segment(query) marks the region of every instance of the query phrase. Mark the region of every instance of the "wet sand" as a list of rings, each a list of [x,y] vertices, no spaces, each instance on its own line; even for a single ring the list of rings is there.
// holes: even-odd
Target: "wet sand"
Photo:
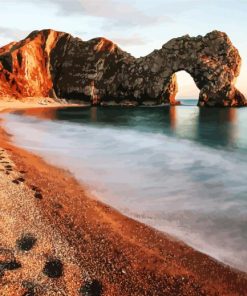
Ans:
[[[50,165],[38,157],[24,150],[14,146],[11,142],[11,137],[1,128],[0,133],[0,205],[1,209],[0,220],[0,295],[127,295],[247,295],[247,275],[224,265],[176,240],[145,225],[124,216],[110,207],[92,198],[82,186],[67,172]]]

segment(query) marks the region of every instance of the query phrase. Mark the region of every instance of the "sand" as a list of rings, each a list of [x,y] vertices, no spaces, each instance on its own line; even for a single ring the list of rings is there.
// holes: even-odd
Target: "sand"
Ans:
[[[1,128],[0,136],[0,295],[12,296],[27,295],[163,295],[247,295],[247,275],[224,265],[176,240],[171,237],[124,216],[110,207],[92,198],[82,186],[68,172],[52,166],[37,156],[15,146],[11,141],[11,137]],[[0,109],[18,109],[21,104],[21,108],[38,107],[39,103],[0,103]]]
[[[0,112],[4,110],[6,111],[16,109],[21,109],[40,108],[38,107],[47,108],[52,108],[56,107],[56,108],[68,106],[79,106],[79,104],[70,104],[63,100],[54,99],[50,98],[45,98],[37,97],[33,98],[26,97],[28,98],[23,98],[20,100],[18,100],[14,98],[0,98]]]

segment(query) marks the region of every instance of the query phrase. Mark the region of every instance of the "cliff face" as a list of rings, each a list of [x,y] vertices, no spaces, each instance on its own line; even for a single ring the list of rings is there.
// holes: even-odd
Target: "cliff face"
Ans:
[[[0,49],[0,95],[5,96],[25,97],[42,96],[48,96],[53,86],[53,84],[50,72],[50,54],[57,41],[63,34],[53,31],[43,31],[41,32],[32,32],[27,38],[20,42],[16,43],[12,43]]]
[[[200,36],[193,38],[186,36],[174,39],[165,44],[160,50],[156,50],[147,56],[137,59],[122,50],[108,39],[98,38],[87,41],[83,41],[68,34],[49,30],[32,32],[27,38],[17,43],[12,43],[0,49],[0,96],[14,96],[18,98],[29,96],[46,96],[81,100],[95,105],[99,104],[104,105],[112,104],[131,105],[149,104],[153,105],[168,103],[174,104],[177,88],[175,72],[182,70],[187,71],[193,78],[200,91],[199,106],[242,106],[247,104],[243,95],[235,88],[234,83],[240,71],[241,59],[237,50],[225,33],[214,31],[204,37]]]

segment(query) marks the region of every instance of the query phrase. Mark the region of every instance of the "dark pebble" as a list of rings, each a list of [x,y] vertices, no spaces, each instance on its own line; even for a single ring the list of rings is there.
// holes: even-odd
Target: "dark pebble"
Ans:
[[[91,280],[93,281],[88,281],[83,284],[80,289],[80,295],[87,296],[98,296],[102,295],[103,290],[102,283],[100,281],[96,280]]]
[[[44,274],[51,278],[58,278],[62,276],[63,274],[63,263],[58,259],[54,259],[56,260],[51,260],[47,262],[46,263],[44,268],[43,271]]]
[[[15,261],[12,261],[8,262],[0,262],[0,270],[13,270],[21,268],[21,264],[19,262]]]
[[[32,185],[31,188],[33,191],[37,192],[41,192],[41,189],[36,186]]]
[[[64,207],[62,205],[58,203],[54,203],[54,208],[57,209],[62,209]]]
[[[24,235],[21,239],[17,240],[16,244],[17,244],[18,249],[22,250],[23,251],[30,251],[34,246],[37,240],[34,236],[30,234],[25,234],[27,235]]]
[[[17,179],[19,182],[25,182],[25,179],[21,177]]]
[[[35,285],[31,282],[27,281],[23,281],[22,284],[22,285],[26,290],[26,292],[21,296],[35,296]]]
[[[29,290],[25,292],[22,296],[35,296],[35,294],[34,290]]]
[[[12,181],[13,183],[18,185],[19,183],[20,182],[16,179]]]
[[[43,197],[41,193],[40,192],[36,192],[34,195],[34,197],[38,199],[42,199]]]

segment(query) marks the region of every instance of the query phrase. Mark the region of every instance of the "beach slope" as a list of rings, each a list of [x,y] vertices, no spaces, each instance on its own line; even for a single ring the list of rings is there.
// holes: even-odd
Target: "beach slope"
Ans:
[[[232,269],[174,239],[138,222],[124,216],[110,207],[92,198],[82,186],[67,172],[50,165],[40,158],[26,151],[15,146],[11,141],[11,137],[1,128],[0,133],[0,205],[1,209],[0,220],[0,295],[7,295],[115,295],[247,295],[247,275]]]

